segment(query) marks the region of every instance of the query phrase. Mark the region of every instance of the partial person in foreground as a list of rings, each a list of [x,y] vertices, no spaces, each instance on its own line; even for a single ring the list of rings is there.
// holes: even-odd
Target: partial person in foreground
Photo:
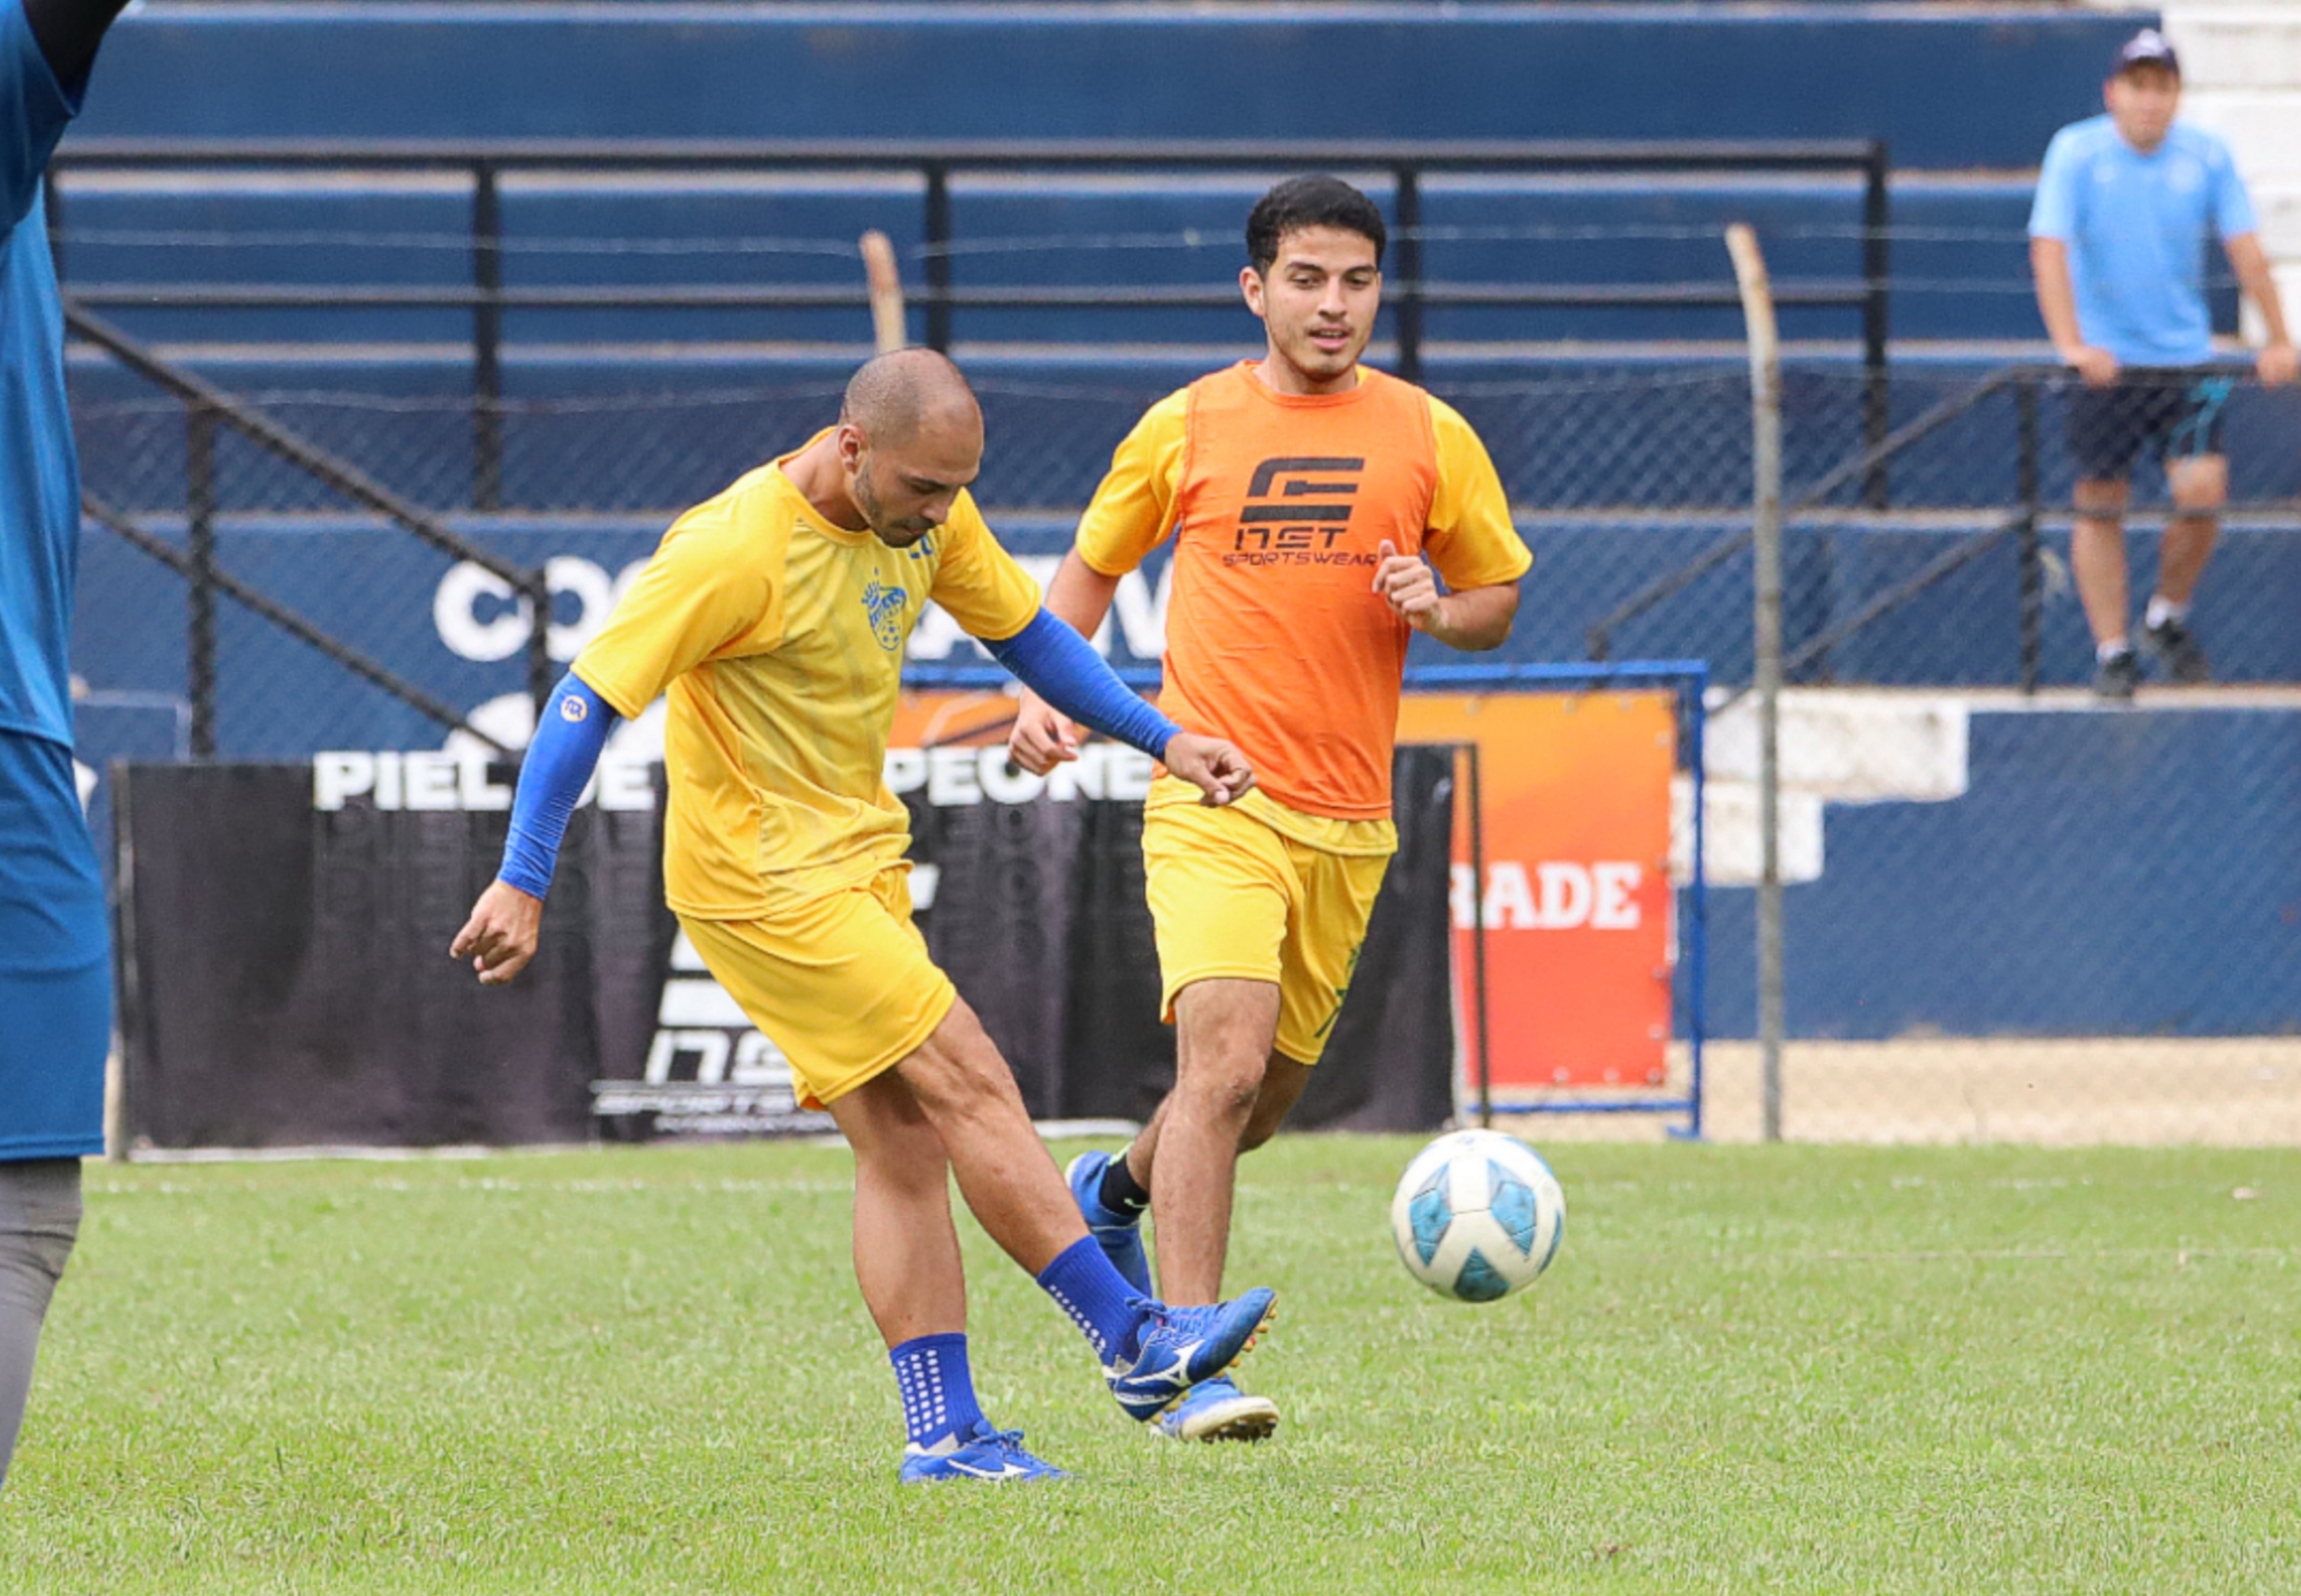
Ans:
[[[2069,401],[2068,435],[2077,474],[2072,564],[2096,650],[2094,693],[2108,700],[2130,700],[2143,676],[2136,642],[2179,684],[2208,681],[2211,668],[2189,619],[2194,595],[2214,546],[2229,485],[2222,425],[2235,373],[2216,368],[2204,273],[2207,238],[2218,233],[2242,290],[2255,305],[2267,337],[2253,364],[2263,384],[2289,384],[2296,375],[2296,355],[2245,185],[2226,144],[2212,133],[2176,119],[2182,85],[2177,55],[2161,33],[2146,28],[2121,47],[2103,91],[2107,113],[2063,127],[2047,146],[2030,224],[2032,271],[2041,313],[2059,357],[2084,382]],[[2158,581],[2134,636],[2123,524],[2133,467],[2146,451],[2163,462],[2176,510],[2161,540]]]
[[[1043,1287],[1085,1335],[1123,1411],[1148,1421],[1248,1350],[1272,1314],[1273,1293],[1258,1288],[1226,1303],[1171,1310],[1122,1277],[1089,1236],[996,1047],[929,954],[910,915],[907,812],[881,779],[907,640],[926,601],[937,602],[1017,676],[1097,728],[1164,762],[1207,805],[1227,805],[1252,788],[1253,774],[1231,745],[1182,730],[1127,689],[1075,632],[1043,613],[1037,586],[996,542],[968,495],[983,449],[981,412],[958,370],[939,354],[913,349],[874,358],[851,382],[838,423],[683,516],[550,699],[518,781],[503,866],[451,947],[489,985],[510,980],[531,958],[562,832],[612,726],[668,690],[665,896],[712,974],[790,1059],[800,1102],[827,1110],[855,1153],[854,1264],[866,1303],[889,1347],[909,1433],[902,1480],[1042,1478],[1059,1473],[983,1418],[969,1375],[964,1273],[947,1191],[951,1172],[983,1228]]]
[[[0,526],[0,1485],[4,1487],[23,1418],[43,1320],[77,1238],[81,1210],[80,1158],[102,1153],[104,1072],[111,1024],[110,945],[102,886],[78,790],[67,656],[80,532],[80,486],[64,378],[62,310],[41,203],[44,173],[54,146],[78,109],[101,39],[125,0],[0,0],[0,191],[7,207],[0,260],[0,498],[7,518]]]
[[[1464,651],[1493,649],[1507,638],[1530,559],[1486,449],[1459,414],[1418,387],[1360,365],[1379,309],[1385,223],[1368,196],[1332,176],[1282,181],[1249,214],[1240,291],[1267,331],[1264,355],[1201,379],[1152,407],[1119,447],[1049,591],[1048,609],[1089,637],[1104,619],[1121,577],[1171,538],[1175,543],[1161,705],[1183,727],[1232,740],[1257,768],[1258,790],[1238,805],[1208,811],[1172,776],[1157,783],[1145,805],[1143,849],[1167,1017],[1177,1026],[1176,1086],[1123,1154],[1082,1154],[1068,1177],[1094,1234],[1140,1291],[1152,1289],[1138,1223],[1147,1208],[1156,1222],[1159,1284],[1170,1301],[1216,1301],[1226,1264],[1237,1156],[1269,1140],[1298,1100],[1345,1000],[1390,857],[1397,849],[1390,783],[1403,669],[1417,632]],[[1160,1422],[1180,1440],[1263,1439],[1280,1421],[1277,1404],[1223,1379],[1200,1386]],[[1077,734],[1059,706],[1027,693],[1009,745],[1015,762],[1039,774],[1077,754]]]

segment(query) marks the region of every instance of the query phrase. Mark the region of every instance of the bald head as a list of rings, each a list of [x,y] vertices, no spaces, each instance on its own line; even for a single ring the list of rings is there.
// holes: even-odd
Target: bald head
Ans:
[[[926,432],[940,432],[948,428],[980,437],[981,418],[978,404],[963,374],[948,357],[933,350],[914,347],[881,355],[867,362],[852,375],[845,392],[840,420],[859,429],[878,447],[901,447]]]
[[[845,492],[876,534],[892,546],[906,546],[930,534],[948,515],[959,493],[977,477],[983,443],[982,414],[963,375],[947,357],[928,349],[911,348],[875,357],[856,371],[847,388],[836,437]]]

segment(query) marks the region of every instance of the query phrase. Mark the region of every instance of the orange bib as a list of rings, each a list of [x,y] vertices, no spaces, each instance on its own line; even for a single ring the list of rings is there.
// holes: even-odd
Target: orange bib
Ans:
[[[1383,540],[1408,555],[1420,554],[1437,483],[1436,447],[1428,398],[1416,386],[1367,369],[1349,393],[1299,397],[1273,392],[1244,364],[1196,381],[1188,389],[1187,438],[1176,510],[1176,540],[1161,708],[1184,728],[1233,740],[1253,764],[1262,790],[1283,805],[1313,815],[1356,820],[1390,817],[1391,756],[1409,630],[1372,588]]]

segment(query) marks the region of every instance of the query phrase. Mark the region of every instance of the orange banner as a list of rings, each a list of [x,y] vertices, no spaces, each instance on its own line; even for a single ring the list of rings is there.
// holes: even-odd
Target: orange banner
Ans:
[[[1676,732],[1673,699],[1667,692],[1588,692],[1461,696],[1407,694],[1401,708],[1400,741],[1475,744],[1479,751],[1485,881],[1473,884],[1467,803],[1457,805],[1453,904],[1465,1084],[1478,1079],[1471,926],[1479,912],[1485,923],[1492,1081],[1503,1095],[1558,1086],[1639,1087],[1663,1084],[1671,1021],[1672,898],[1667,862]]]
[[[1673,698],[1663,691],[1405,695],[1401,706],[1401,742],[1466,744],[1478,747],[1485,864],[1483,886],[1472,880],[1467,802],[1458,803],[1453,888],[1456,974],[1465,1084],[1477,1079],[1472,915],[1483,910],[1493,1084],[1503,1096],[1556,1087],[1645,1087],[1662,1084],[1671,1023],[1672,896],[1667,862],[1676,728]],[[1002,741],[1014,701],[995,691],[906,694],[890,747],[905,749]]]

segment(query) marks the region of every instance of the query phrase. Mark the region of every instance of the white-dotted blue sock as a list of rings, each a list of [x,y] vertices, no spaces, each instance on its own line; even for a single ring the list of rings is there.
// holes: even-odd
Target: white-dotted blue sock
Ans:
[[[915,1338],[892,1348],[889,1356],[897,1380],[910,1442],[929,1448],[947,1439],[970,1432],[983,1417],[972,1385],[965,1334],[946,1333]]]
[[[1036,1277],[1039,1283],[1084,1332],[1100,1360],[1107,1365],[1115,1359],[1136,1357],[1145,1312],[1133,1304],[1141,1299],[1090,1235],[1071,1244]]]

